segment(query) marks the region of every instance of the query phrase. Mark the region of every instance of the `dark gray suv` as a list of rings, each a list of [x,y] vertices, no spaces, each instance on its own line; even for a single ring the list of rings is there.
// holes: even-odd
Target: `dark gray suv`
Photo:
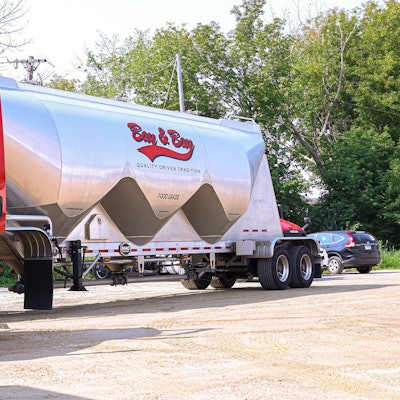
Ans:
[[[373,266],[377,265],[381,260],[378,240],[370,233],[363,231],[327,231],[307,235],[319,241],[322,248],[326,250],[328,257],[328,265],[326,267],[330,274],[338,274],[342,273],[344,269],[356,268],[361,273],[369,273]]]

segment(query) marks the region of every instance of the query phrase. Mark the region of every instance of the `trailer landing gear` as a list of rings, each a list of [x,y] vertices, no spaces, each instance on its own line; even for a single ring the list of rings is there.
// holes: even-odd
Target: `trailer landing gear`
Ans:
[[[82,280],[83,273],[82,258],[81,251],[82,253],[82,245],[80,239],[75,241],[71,241],[70,244],[71,259],[73,267],[73,284],[69,291],[86,291],[86,289],[83,285]]]

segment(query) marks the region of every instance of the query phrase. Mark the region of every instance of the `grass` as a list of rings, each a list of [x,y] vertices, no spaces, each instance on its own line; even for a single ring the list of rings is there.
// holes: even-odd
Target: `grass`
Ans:
[[[386,249],[383,246],[381,249],[381,253],[382,261],[373,269],[384,270],[388,269],[391,270],[399,270],[400,268],[400,251],[398,250]]]

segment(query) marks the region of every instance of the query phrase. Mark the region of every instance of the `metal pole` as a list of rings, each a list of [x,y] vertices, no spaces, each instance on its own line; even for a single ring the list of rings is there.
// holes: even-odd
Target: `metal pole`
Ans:
[[[86,288],[83,286],[82,281],[83,270],[82,261],[82,253],[81,255],[82,249],[81,242],[80,240],[70,241],[70,247],[71,259],[73,267],[73,285],[70,289],[70,291],[86,291]]]
[[[177,54],[176,56],[177,70],[178,86],[179,96],[180,112],[185,112],[184,98],[183,85],[182,76],[181,59],[180,54]]]
[[[33,56],[29,56],[28,58],[27,67],[28,77],[28,81],[32,81],[33,79],[33,73],[35,69],[34,67],[34,63],[35,61]]]

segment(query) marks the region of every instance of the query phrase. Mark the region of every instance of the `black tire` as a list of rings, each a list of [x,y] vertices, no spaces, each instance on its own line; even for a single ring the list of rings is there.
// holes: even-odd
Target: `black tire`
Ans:
[[[111,271],[106,268],[103,264],[99,264],[101,265],[96,265],[93,272],[96,279],[102,280],[103,279],[109,279],[111,276]]]
[[[290,267],[290,262],[289,255],[286,249],[282,247],[277,247],[272,258],[266,258],[258,259],[257,268],[259,279],[261,285],[264,289],[279,290],[283,290],[287,288],[289,284],[291,278]]]
[[[229,274],[225,274],[222,276],[216,277],[212,277],[211,284],[212,287],[216,289],[229,289],[233,287],[236,281],[236,277]]]
[[[181,282],[183,286],[187,289],[192,290],[203,290],[207,288],[210,285],[212,276],[208,274],[204,274],[201,278],[191,279],[182,279]]]
[[[111,286],[124,285],[128,284],[127,283],[127,277],[122,273],[114,273],[113,275],[112,273],[112,278],[113,282]]]
[[[293,247],[290,253],[290,265],[292,270],[291,274],[291,278],[289,286],[293,288],[306,288],[310,286],[313,281],[315,268],[311,251],[307,247],[303,246]]]
[[[329,273],[329,274],[334,275],[340,274],[343,272],[344,268],[342,264],[342,260],[339,256],[331,255],[333,256],[329,256],[327,269]]]
[[[357,267],[357,271],[360,273],[365,274],[371,272],[371,271],[373,267],[371,266],[359,266],[361,267]]]

